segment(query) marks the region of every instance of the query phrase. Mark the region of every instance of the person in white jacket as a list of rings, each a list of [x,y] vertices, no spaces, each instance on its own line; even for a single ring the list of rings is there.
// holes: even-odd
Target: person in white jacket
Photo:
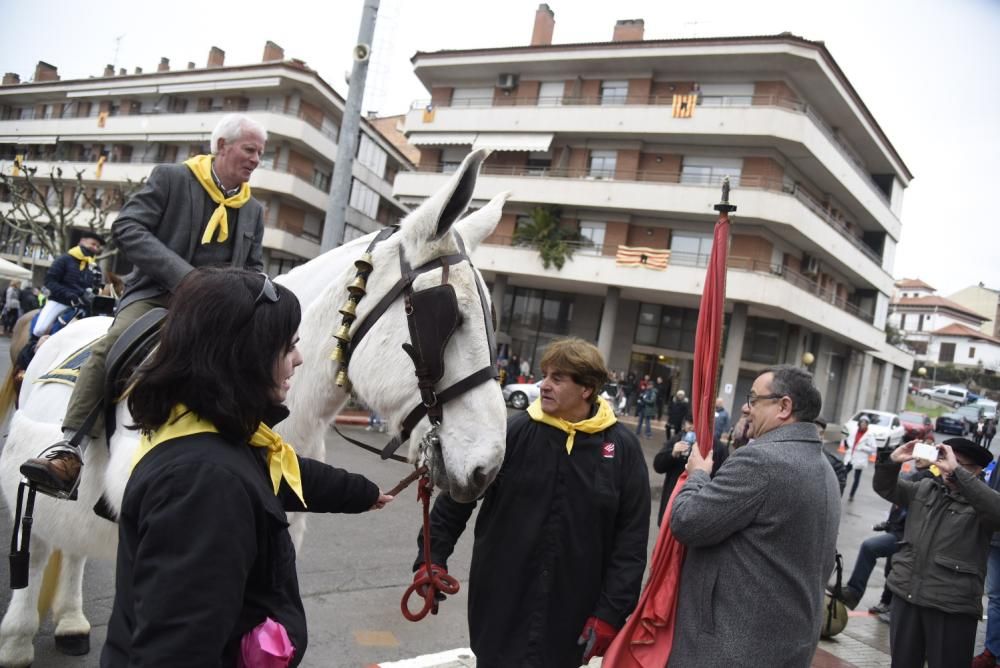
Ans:
[[[858,488],[863,470],[867,467],[870,455],[875,453],[877,449],[875,437],[869,429],[869,419],[865,416],[861,416],[858,420],[857,424],[843,441],[846,448],[843,462],[849,469],[854,471],[854,477],[849,496],[849,501],[853,501],[856,492]]]

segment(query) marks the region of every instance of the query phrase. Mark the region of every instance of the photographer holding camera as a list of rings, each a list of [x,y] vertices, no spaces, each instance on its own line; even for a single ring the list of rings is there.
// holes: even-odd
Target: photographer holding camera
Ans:
[[[686,415],[682,421],[681,429],[672,437],[668,437],[665,444],[655,457],[653,463],[655,472],[665,474],[658,516],[658,525],[661,524],[666,505],[681,474],[684,470],[692,447],[696,445],[693,421],[691,415]],[[716,437],[713,446],[713,461],[712,476],[716,473],[728,456],[728,448]]]
[[[963,438],[951,438],[937,446],[936,463],[942,478],[927,478],[917,482],[901,480],[899,475],[902,464],[917,457],[930,458],[917,449],[922,443],[912,441],[896,448],[887,460],[876,463],[873,485],[876,492],[885,499],[909,509],[900,550],[894,556],[888,584],[892,594],[890,634],[893,668],[922,667],[925,660],[930,667],[967,666],[972,662],[977,626],[982,614],[982,599],[991,539],[994,531],[1000,529],[1000,494],[981,481],[979,474],[992,458],[988,451]]]

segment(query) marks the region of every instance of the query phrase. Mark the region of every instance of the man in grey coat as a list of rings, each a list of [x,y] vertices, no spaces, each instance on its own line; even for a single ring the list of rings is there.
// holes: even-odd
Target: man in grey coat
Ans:
[[[21,465],[21,473],[35,484],[39,491],[61,498],[71,498],[79,479],[83,449],[103,432],[102,413],[76,448],[68,441],[82,428],[88,415],[103,399],[107,353],[128,326],[152,309],[166,307],[173,290],[194,267],[222,265],[262,271],[263,206],[251,196],[248,182],[264,152],[266,133],[261,125],[244,115],[230,114],[223,117],[211,134],[212,155],[194,156],[182,164],[155,166],[146,184],[124,206],[112,226],[113,237],[134,269],[126,279],[126,287],[114,320],[106,335],[93,346],[89,359],[80,370],[63,424],[64,439]]]
[[[712,457],[705,458],[693,447],[687,466],[690,478],[676,496],[670,520],[671,531],[687,548],[681,578],[670,668],[729,666],[809,667],[819,638],[825,582],[833,569],[840,512],[839,485],[824,455],[814,422],[820,411],[821,397],[809,373],[797,367],[779,366],[759,374],[742,409],[753,442],[733,452],[711,479]]]

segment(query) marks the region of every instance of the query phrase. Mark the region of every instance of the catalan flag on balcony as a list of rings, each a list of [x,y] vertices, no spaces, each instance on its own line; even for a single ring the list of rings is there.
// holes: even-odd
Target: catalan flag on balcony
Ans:
[[[673,117],[678,118],[689,118],[693,116],[693,112],[697,102],[697,93],[683,95],[675,94],[673,97]]]
[[[21,171],[22,166],[24,157],[23,154],[17,154],[14,158],[11,172],[13,176],[19,176]]]
[[[631,267],[641,267],[649,269],[661,270],[665,270],[669,261],[670,251],[662,249],[655,249],[647,247],[632,247],[619,245],[616,255],[616,264],[620,266]]]
[[[106,124],[106,121],[109,115],[108,111],[100,111],[97,117],[97,126],[100,128],[104,128]]]
[[[106,156],[102,155],[98,158],[95,170],[95,177],[99,180],[102,176],[104,163],[106,162]]]

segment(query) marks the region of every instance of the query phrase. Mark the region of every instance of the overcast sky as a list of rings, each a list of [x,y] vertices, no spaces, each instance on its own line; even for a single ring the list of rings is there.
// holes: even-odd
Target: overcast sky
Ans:
[[[916,178],[904,196],[902,236],[893,273],[895,277],[921,277],[945,295],[978,282],[1000,290],[1000,237],[996,209],[1000,152],[1000,0],[842,0],[836,3],[793,0],[666,2],[662,0],[554,0],[548,3],[555,13],[554,43],[609,41],[616,19],[644,18],[646,39],[774,34],[786,31],[825,43]],[[105,64],[153,72],[162,56],[178,69],[190,61],[204,67],[211,45],[226,51],[226,65],[258,62],[268,38],[284,48],[287,57],[301,58],[343,94],[358,30],[363,0],[211,2],[179,0],[161,4],[119,0],[87,2],[0,0],[0,70],[31,78],[38,59],[56,65],[63,80],[100,75]],[[384,114],[404,112],[414,100],[429,97],[412,73],[410,58],[415,51],[529,44],[537,0],[382,0],[365,105]]]

